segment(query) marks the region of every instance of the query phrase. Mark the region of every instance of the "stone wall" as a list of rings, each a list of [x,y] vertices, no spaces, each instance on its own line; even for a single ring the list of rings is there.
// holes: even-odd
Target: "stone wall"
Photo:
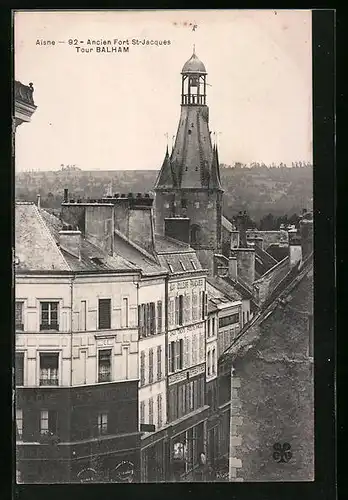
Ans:
[[[290,292],[287,303],[276,308],[261,324],[256,323],[246,334],[253,338],[248,350],[234,359],[235,376],[233,380],[233,394],[232,407],[236,417],[232,417],[232,470],[237,481],[310,481],[314,479],[314,404],[313,365],[309,350],[309,326],[308,315],[312,312],[313,287],[312,276],[307,275],[297,287]],[[280,457],[273,457],[275,443],[280,443],[282,450]],[[284,442],[291,446],[291,457],[284,457]]]

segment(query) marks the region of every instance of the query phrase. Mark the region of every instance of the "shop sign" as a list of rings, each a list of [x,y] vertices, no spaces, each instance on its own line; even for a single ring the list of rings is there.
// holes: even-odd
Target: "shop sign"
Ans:
[[[134,465],[132,462],[126,461],[121,461],[115,468],[112,472],[112,476],[117,482],[130,483],[134,481]]]
[[[80,482],[84,483],[93,482],[96,480],[97,474],[96,470],[95,470],[91,468],[86,468],[79,472],[77,476]]]

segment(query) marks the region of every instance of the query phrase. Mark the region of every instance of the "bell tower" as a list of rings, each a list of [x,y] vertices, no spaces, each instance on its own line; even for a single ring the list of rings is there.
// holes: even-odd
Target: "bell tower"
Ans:
[[[171,155],[167,148],[162,166],[155,184],[155,229],[158,234],[165,234],[165,218],[182,218],[189,219],[190,232],[189,239],[191,245],[196,251],[204,267],[208,268],[212,266],[214,253],[221,253],[221,229],[223,190],[221,185],[217,145],[212,144],[209,128],[209,110],[206,103],[207,73],[205,66],[197,56],[194,49],[191,57],[184,65],[181,72],[181,112],[176,136]]]

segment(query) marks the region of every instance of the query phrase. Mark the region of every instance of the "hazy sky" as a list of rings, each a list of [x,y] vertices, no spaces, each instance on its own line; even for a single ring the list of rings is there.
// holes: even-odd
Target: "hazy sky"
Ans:
[[[254,11],[250,10],[204,11],[160,11],[20,12],[15,15],[15,78],[26,84],[33,82],[36,107],[31,123],[18,126],[16,136],[16,169],[21,170],[57,170],[63,164],[73,164],[85,170],[159,169],[164,156],[168,133],[170,146],[179,121],[182,65],[191,57],[193,44],[208,73],[207,102],[210,113],[210,130],[217,133],[220,161],[224,163],[260,161],[291,164],[292,160],[312,161],[312,76],[311,11]],[[77,47],[87,47],[86,39],[129,39],[129,53],[78,53],[75,47],[68,44],[70,38],[85,41]],[[132,39],[170,41],[170,45],[133,46]],[[56,40],[56,46],[36,45],[37,39]],[[194,31],[189,23],[198,25]]]

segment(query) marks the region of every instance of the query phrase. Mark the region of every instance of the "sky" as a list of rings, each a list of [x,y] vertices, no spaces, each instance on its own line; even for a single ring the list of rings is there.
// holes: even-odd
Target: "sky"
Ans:
[[[179,122],[182,65],[191,57],[194,43],[196,53],[207,68],[207,99],[210,129],[218,144],[220,164],[260,162],[291,165],[294,161],[312,162],[312,73],[311,12],[307,10],[204,10],[181,11],[36,11],[16,12],[14,22],[15,79],[25,84],[33,81],[36,110],[30,122],[18,126],[16,134],[16,170],[59,170],[62,164],[75,165],[84,170],[121,170],[160,169],[167,143],[171,146]],[[68,43],[68,39],[79,39],[78,48],[90,48],[86,40],[129,40],[129,52],[98,53],[77,51],[75,46]],[[147,45],[132,45],[132,39],[171,43]],[[37,45],[37,40],[56,41],[55,45]]]

